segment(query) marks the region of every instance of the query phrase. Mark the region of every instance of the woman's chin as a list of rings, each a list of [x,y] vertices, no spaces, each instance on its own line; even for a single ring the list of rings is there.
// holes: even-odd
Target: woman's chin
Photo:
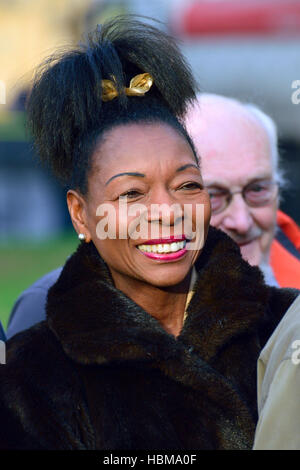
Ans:
[[[192,266],[191,265],[187,266],[183,266],[179,267],[171,266],[173,267],[165,266],[157,268],[154,273],[144,272],[142,276],[143,277],[143,281],[153,286],[158,287],[172,287],[181,284],[186,278],[189,274],[191,270]]]
[[[160,258],[159,256],[155,257],[147,256],[149,254],[138,253],[138,259],[134,260],[136,261],[135,266],[138,266],[137,273],[139,278],[142,278],[144,282],[157,287],[170,287],[178,285],[182,283],[190,273],[196,258],[196,252],[191,250],[185,250],[185,253],[174,253],[178,255],[168,259]]]

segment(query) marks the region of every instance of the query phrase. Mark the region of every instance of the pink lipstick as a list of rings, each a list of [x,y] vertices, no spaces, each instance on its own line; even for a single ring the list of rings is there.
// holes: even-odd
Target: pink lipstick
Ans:
[[[161,239],[149,240],[138,245],[137,247],[141,253],[151,259],[159,261],[173,261],[179,259],[184,256],[187,251],[186,246],[186,241],[187,241],[185,236],[172,236],[167,238]]]

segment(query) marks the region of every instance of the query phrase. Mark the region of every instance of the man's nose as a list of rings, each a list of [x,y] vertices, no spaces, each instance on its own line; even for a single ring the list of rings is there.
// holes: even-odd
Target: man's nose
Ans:
[[[226,210],[225,209],[224,216],[222,222],[222,226],[226,229],[232,231],[245,235],[251,228],[253,224],[253,218],[251,214],[251,210],[244,200],[240,193],[234,194],[230,203]]]

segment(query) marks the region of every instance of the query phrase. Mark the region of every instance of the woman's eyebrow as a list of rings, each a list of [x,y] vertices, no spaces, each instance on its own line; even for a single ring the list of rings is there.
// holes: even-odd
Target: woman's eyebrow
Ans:
[[[190,167],[193,167],[197,169],[198,171],[199,169],[199,167],[195,164],[188,163],[190,164],[186,164],[180,167],[175,171],[177,172],[184,171],[186,169]]]
[[[124,172],[115,175],[110,178],[109,179],[105,184],[105,186],[111,181],[116,178],[122,176],[127,175],[125,176],[141,177],[145,177],[145,174],[140,173],[136,172]]]
[[[144,177],[147,175],[137,172],[122,172],[124,173],[119,173],[111,177],[105,184],[105,186],[114,179],[118,177],[126,175],[127,176],[140,177]],[[177,169],[176,172],[184,171],[185,169],[189,167],[193,167],[199,170],[199,166],[198,168],[197,165],[188,163],[182,166]]]

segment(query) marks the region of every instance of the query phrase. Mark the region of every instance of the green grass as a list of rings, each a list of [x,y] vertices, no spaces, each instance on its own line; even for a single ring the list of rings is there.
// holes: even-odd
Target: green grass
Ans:
[[[50,271],[64,264],[66,259],[76,248],[78,244],[78,240],[74,232],[59,238],[40,243],[11,242],[4,245],[0,246],[0,319],[5,329],[6,328],[11,309],[18,295],[40,277]]]
[[[26,116],[24,112],[18,111],[12,111],[4,110],[0,108],[0,141],[28,141],[28,135],[26,129]]]

